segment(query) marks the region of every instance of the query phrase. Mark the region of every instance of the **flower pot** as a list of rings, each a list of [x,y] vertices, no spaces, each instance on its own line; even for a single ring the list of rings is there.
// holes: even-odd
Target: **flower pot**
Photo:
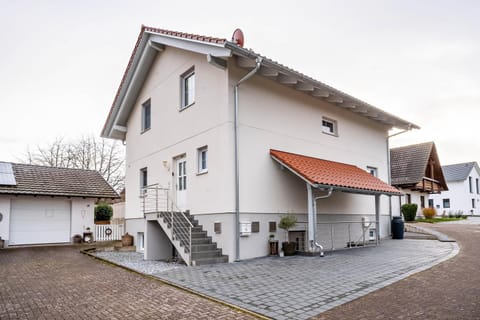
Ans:
[[[285,256],[290,256],[295,255],[296,251],[295,249],[296,247],[296,243],[294,242],[283,242],[282,245],[282,249],[284,253]]]
[[[132,236],[127,233],[126,234],[122,236],[122,246],[132,246],[133,244],[133,236]]]

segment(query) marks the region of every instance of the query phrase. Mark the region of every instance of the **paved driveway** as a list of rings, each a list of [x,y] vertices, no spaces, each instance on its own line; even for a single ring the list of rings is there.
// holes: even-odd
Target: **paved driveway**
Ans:
[[[421,225],[444,233],[457,240],[461,248],[459,254],[453,258],[429,269],[411,276],[406,279],[374,292],[370,294],[321,314],[315,318],[319,320],[342,319],[446,319],[462,320],[480,319],[480,225],[472,224],[473,219],[469,219],[465,224],[451,224]]]
[[[156,274],[156,276],[197,291],[276,319],[305,319],[352,300],[427,268],[453,256],[459,251],[455,242],[441,242],[429,240],[406,240],[385,240],[380,246],[327,253],[324,258],[299,256],[262,258],[233,263],[177,269]]]
[[[8,250],[0,250],[0,320],[13,319],[83,319],[87,320],[98,319],[252,319],[246,314],[240,313],[230,308],[139,275],[101,262],[79,253],[78,249],[63,247],[52,247],[48,248],[27,248]]]

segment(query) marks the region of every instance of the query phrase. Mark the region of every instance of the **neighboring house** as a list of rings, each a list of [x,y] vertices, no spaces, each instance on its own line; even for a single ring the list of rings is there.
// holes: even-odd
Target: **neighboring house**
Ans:
[[[446,214],[480,215],[480,188],[479,190],[480,169],[476,161],[457,164],[447,165],[442,167],[448,186],[449,190],[438,195],[433,195],[432,199],[439,215]]]
[[[6,245],[19,245],[65,243],[71,242],[74,235],[83,233],[87,227],[94,229],[94,210],[95,202],[99,199],[113,199],[119,197],[116,193],[97,171],[49,167],[33,165],[0,162],[0,237],[4,240]]]
[[[145,259],[167,259],[171,257],[173,245],[187,264],[209,263],[227,260],[231,261],[268,255],[269,234],[284,240],[284,232],[276,227],[280,218],[287,214],[295,214],[299,222],[290,232],[300,251],[319,252],[315,242],[325,243],[327,233],[321,230],[322,223],[355,221],[359,226],[364,216],[368,221],[379,221],[372,226],[382,238],[388,234],[389,216],[388,196],[400,194],[398,190],[388,185],[387,146],[388,130],[394,127],[405,129],[419,127],[243,47],[243,40],[237,30],[232,41],[147,27],[142,27],[141,31],[102,132],[103,137],[123,140],[126,145],[126,228],[141,244],[145,239]],[[347,224],[335,236],[343,236],[342,248],[348,241]]]
[[[432,201],[429,201],[429,195],[436,194],[448,190],[434,142],[428,142],[395,148],[390,149],[391,179],[392,185],[400,189],[405,194],[400,198],[395,210],[398,213],[401,205],[407,203],[414,203],[418,205],[417,215],[421,215],[424,207],[433,207]]]

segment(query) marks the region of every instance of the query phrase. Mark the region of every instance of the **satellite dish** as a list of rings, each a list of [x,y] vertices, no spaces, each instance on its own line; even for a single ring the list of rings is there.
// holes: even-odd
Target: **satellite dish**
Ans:
[[[237,28],[234,32],[232,36],[232,42],[233,42],[238,45],[238,46],[243,48],[244,44],[244,35],[241,29]]]

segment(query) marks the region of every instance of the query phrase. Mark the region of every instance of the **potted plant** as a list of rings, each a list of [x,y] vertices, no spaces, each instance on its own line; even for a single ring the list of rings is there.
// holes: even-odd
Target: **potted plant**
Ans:
[[[282,249],[284,253],[285,256],[290,256],[295,254],[295,250],[296,244],[295,242],[289,242],[288,233],[291,228],[295,226],[297,222],[297,218],[293,215],[288,215],[281,218],[279,224],[279,228],[284,229],[286,233],[286,241],[282,243]]]
[[[113,215],[113,207],[106,203],[101,202],[103,203],[100,203],[96,206],[94,211],[95,215],[95,224],[109,224],[111,219]]]

